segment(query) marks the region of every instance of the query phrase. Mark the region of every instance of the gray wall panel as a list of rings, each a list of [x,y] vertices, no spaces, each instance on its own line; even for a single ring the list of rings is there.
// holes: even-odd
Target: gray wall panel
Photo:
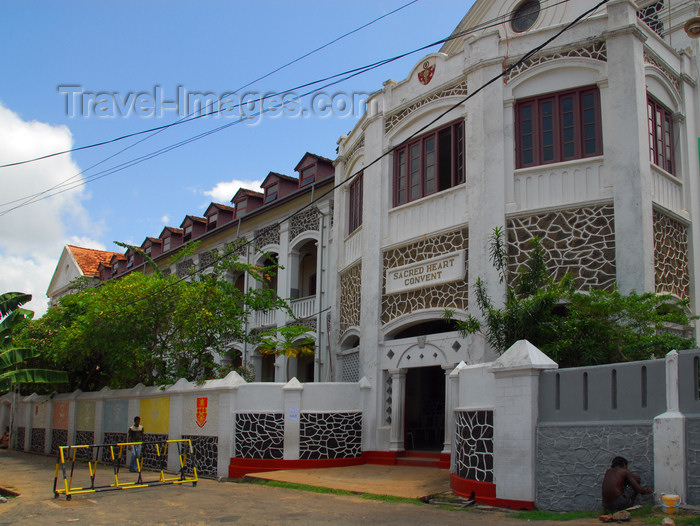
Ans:
[[[537,482],[536,507],[554,511],[601,510],[601,487],[604,474],[614,456],[621,455],[628,459],[632,471],[641,475],[643,485],[653,485],[653,430],[650,424],[624,425],[542,425],[538,427],[537,454]],[[637,502],[652,502],[652,496],[642,496]]]

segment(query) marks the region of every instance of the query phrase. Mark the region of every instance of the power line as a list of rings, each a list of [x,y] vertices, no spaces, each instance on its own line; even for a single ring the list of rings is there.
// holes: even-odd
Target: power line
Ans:
[[[326,43],[304,54],[245,84],[234,91],[236,93],[296,63],[365,28],[414,4],[420,0],[413,0],[358,27],[341,35]],[[166,126],[138,133],[144,133],[153,132],[146,137],[141,139],[81,171],[69,178],[39,193],[28,196],[4,203],[0,203],[0,207],[22,201],[26,204],[35,202],[36,198],[58,188],[84,174],[90,170],[100,165],[169,128],[171,126]],[[192,112],[171,125],[187,123],[196,112]],[[33,162],[48,157],[40,157],[35,159],[0,166],[0,168]],[[67,150],[63,152],[57,152],[49,156],[59,155],[72,151]],[[202,110],[206,110],[214,102],[210,102]],[[81,185],[85,182],[81,180],[78,184],[68,189]],[[206,115],[201,115],[195,118],[200,118]],[[95,177],[100,180],[103,177]],[[115,140],[122,140],[121,137]]]
[[[151,132],[150,136],[145,138],[66,180],[44,191],[0,204],[1,207],[22,201],[20,204],[0,212],[0,217],[19,208],[73,189],[136,165],[195,141],[228,128],[246,120],[242,118],[142,156],[120,164],[66,186],[70,182],[88,170],[112,158],[133,146],[168,128],[214,114],[221,110],[212,110],[193,117],[194,112],[184,118],[172,123],[127,135],[110,140],[56,153],[30,160],[0,166],[0,168],[27,163],[73,151],[100,146],[138,135]],[[413,54],[461,37],[474,32],[497,26],[511,20],[510,14],[499,16],[458,33],[453,33],[448,37],[395,56],[300,85],[290,89],[265,96],[260,99],[261,107],[263,101],[272,98],[323,82],[334,79],[341,79],[302,94],[299,99],[356,76]],[[571,0],[560,0],[542,9],[548,9]],[[281,106],[264,109],[261,113],[278,110]],[[48,193],[61,187],[60,191]]]
[[[207,116],[211,115],[212,112],[202,114],[190,119],[196,112],[192,112],[187,116],[168,124],[128,134],[104,141],[65,150],[26,160],[3,164],[0,167],[3,168],[21,165],[65,154],[106,145],[136,136],[151,132],[158,132],[169,128],[173,126],[181,124]],[[361,30],[416,3],[421,0],[413,0],[358,27],[298,57],[247,83],[232,92],[235,93],[260,81],[304,59]],[[202,109],[206,109],[211,103],[210,103]]]
[[[78,176],[74,176],[45,191],[1,204],[3,206],[21,201],[21,203],[13,207],[0,211],[0,217],[17,209],[71,190],[89,182],[97,180],[168,152],[190,143],[246,121],[248,117],[241,117],[228,123],[218,127],[201,133],[142,156],[112,167],[75,182],[66,185]],[[343,73],[350,73],[343,77],[301,94],[298,98],[302,99],[319,91],[381,66],[398,58],[394,57],[370,65]],[[338,74],[324,79],[293,88],[295,90],[301,87],[313,85],[321,81],[338,77]],[[284,106],[274,106],[260,110],[265,113],[277,110]],[[267,95],[262,99],[273,98],[287,92],[279,92],[279,93]],[[52,190],[61,188],[61,190],[48,194]]]
[[[211,110],[197,115],[193,112],[179,120],[163,125],[146,129],[98,142],[72,148],[20,161],[10,163],[0,164],[0,169],[31,163],[57,156],[103,146],[148,133],[157,132],[218,113],[221,110]],[[270,95],[275,96],[318,83],[355,71],[373,66],[378,64],[391,62],[463,36],[469,33],[495,26],[507,21],[511,21],[510,14],[501,15],[467,30],[450,36],[405,53],[364,66],[350,70],[287,90]],[[333,40],[298,58],[244,85],[235,91],[239,91],[302,59],[383,18],[419,1],[414,0],[407,4]],[[550,6],[546,6],[541,9],[545,10],[571,0],[560,0]],[[205,108],[213,104],[209,103]]]
[[[502,72],[496,75],[426,124],[414,132],[408,137],[381,154],[368,164],[331,188],[298,209],[272,224],[267,226],[259,235],[255,236],[236,246],[238,250],[251,244],[271,228],[276,228],[302,212],[342,186],[351,182],[365,170],[407,143],[448,114],[461,106],[470,99],[492,84],[505,76],[511,71],[538,53],[564,33],[584,19],[588,17],[610,0],[601,0],[598,4],[584,12],[545,41],[528,52],[511,65],[504,68]],[[186,276],[166,285],[160,290],[133,300],[130,305],[162,293],[171,287],[196,275],[203,272],[231,254],[225,254],[214,259],[206,265],[202,266]]]

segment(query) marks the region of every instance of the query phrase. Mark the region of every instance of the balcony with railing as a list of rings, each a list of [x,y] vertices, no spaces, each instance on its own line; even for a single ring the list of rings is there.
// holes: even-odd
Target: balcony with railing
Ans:
[[[256,328],[262,327],[266,327],[276,325],[276,310],[271,310],[269,311],[256,311],[255,316],[254,324]]]
[[[314,295],[294,300],[289,302],[293,316],[298,319],[304,319],[312,316],[317,313],[316,304],[316,296]],[[274,326],[277,322],[276,320],[277,312],[278,311],[273,310],[269,311],[256,311],[254,318],[254,328]]]
[[[290,301],[290,303],[293,315],[299,319],[310,317],[316,313],[315,303],[316,305],[316,296],[314,295]]]

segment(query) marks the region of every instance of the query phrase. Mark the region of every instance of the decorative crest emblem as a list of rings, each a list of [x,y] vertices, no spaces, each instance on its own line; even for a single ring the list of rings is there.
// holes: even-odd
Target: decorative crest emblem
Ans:
[[[422,65],[423,69],[418,73],[418,79],[421,84],[425,85],[429,84],[433,77],[435,70],[436,65],[434,56],[430,58],[425,60]]]
[[[199,428],[203,428],[206,423],[207,419],[207,415],[208,397],[202,397],[197,399],[196,410],[196,422]]]

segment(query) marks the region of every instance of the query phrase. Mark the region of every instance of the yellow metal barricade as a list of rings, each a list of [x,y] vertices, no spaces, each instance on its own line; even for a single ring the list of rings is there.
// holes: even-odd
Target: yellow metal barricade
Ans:
[[[65,494],[67,500],[71,500],[71,495],[104,491],[140,488],[168,484],[181,484],[191,482],[195,487],[198,480],[197,469],[193,461],[192,476],[186,474],[187,455],[193,456],[192,444],[190,439],[176,439],[172,440],[147,442],[128,442],[113,444],[59,446],[53,489],[54,498],[58,498],[61,494]],[[137,480],[126,482],[118,480],[121,466],[125,464],[126,454],[126,447],[144,445],[155,446],[157,470],[160,474],[157,480],[147,481],[143,480],[143,455],[137,459]],[[114,482],[109,484],[101,485],[96,485],[97,471],[100,454],[108,451],[108,458],[113,468]],[[83,459],[79,458],[79,452],[83,452],[88,469],[89,481],[89,486],[78,487],[73,485],[76,474],[76,462],[80,463]],[[172,443],[178,448],[179,470],[177,476],[166,476],[168,449]],[[59,488],[59,474],[63,475],[63,488]],[[66,470],[69,463],[70,469]]]

